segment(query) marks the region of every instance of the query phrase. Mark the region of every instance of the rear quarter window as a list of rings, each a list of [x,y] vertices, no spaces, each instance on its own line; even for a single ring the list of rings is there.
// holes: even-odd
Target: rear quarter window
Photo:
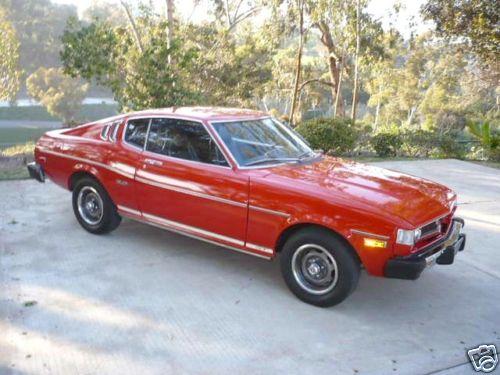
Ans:
[[[110,125],[106,125],[102,128],[100,136],[102,138],[100,139],[107,140],[110,129]]]
[[[128,120],[125,131],[124,140],[127,143],[131,145],[142,149],[144,146],[147,134],[148,127],[149,125],[150,119],[137,119],[133,120]]]

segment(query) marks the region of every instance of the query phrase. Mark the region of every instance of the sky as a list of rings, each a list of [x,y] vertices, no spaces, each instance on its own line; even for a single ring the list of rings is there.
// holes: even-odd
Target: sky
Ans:
[[[409,36],[410,30],[409,25],[411,17],[414,17],[415,24],[415,31],[420,32],[426,30],[430,26],[423,22],[420,16],[420,8],[426,0],[369,0],[368,10],[376,19],[380,19],[385,27],[388,27],[391,21],[390,14],[395,4],[401,4],[402,8],[394,24],[394,25],[405,37]],[[204,0],[199,1],[201,3],[193,14],[193,0],[176,0],[177,10],[186,18],[191,16],[193,20],[202,19],[206,13],[206,8],[203,7]],[[98,0],[52,0],[53,2],[63,4],[71,4],[77,6],[80,15],[93,2],[98,2]],[[152,0],[153,4],[158,4],[159,7],[163,7],[164,0]],[[106,0],[109,2],[118,2],[118,0]],[[135,0],[128,0],[129,3],[133,3]]]

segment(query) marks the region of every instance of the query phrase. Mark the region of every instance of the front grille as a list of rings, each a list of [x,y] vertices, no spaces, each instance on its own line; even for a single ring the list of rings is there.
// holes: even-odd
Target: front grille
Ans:
[[[441,233],[442,229],[442,225],[441,220],[437,220],[435,221],[430,223],[426,225],[421,228],[421,239],[426,238],[432,236],[436,234]]]
[[[448,231],[452,222],[454,210],[447,215],[443,217],[438,218],[432,222],[420,227],[421,235],[414,248],[412,252],[417,252],[421,249],[438,240],[444,236]]]

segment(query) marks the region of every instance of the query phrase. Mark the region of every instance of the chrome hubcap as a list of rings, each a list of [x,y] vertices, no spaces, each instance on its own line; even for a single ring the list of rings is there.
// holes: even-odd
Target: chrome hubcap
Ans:
[[[307,244],[299,247],[294,254],[292,258],[292,269],[294,277],[298,284],[305,290],[310,293],[318,295],[324,294],[330,292],[336,286],[338,279],[338,268],[337,263],[334,258],[324,247],[314,244]]]
[[[95,188],[88,186],[84,186],[80,191],[78,195],[77,202],[78,210],[81,217],[87,224],[91,225],[95,225],[99,223],[102,219],[103,215],[103,201]]]

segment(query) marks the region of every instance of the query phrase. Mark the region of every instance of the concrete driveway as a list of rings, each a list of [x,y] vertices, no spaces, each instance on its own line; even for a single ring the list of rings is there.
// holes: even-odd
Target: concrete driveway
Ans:
[[[280,276],[278,264],[241,254],[127,220],[111,235],[95,236],[87,233],[78,225],[71,209],[70,194],[50,183],[44,185],[31,181],[0,182],[0,374],[227,374],[231,373],[248,374],[471,374],[473,370],[466,357],[466,349],[488,343],[500,343],[500,170],[454,160],[387,162],[380,165],[442,182],[459,192],[459,214],[466,219],[467,247],[452,266],[435,266],[415,282],[371,277],[363,274],[357,291],[341,305],[326,310],[301,303],[287,289]]]

